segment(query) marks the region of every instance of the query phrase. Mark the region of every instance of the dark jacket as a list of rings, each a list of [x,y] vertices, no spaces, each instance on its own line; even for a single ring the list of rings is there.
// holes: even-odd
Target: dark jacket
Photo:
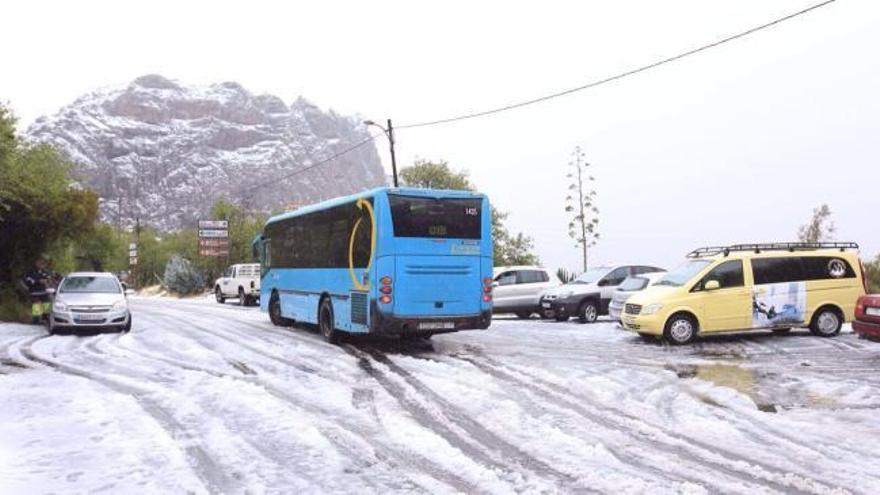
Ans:
[[[34,267],[21,279],[28,292],[33,297],[47,296],[46,291],[53,278],[53,274],[47,270]]]

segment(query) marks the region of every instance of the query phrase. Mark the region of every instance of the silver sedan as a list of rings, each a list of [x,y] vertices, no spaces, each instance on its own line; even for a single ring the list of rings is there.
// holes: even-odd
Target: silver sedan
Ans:
[[[131,330],[132,318],[128,307],[127,296],[131,291],[127,291],[113,274],[105,272],[75,272],[66,276],[59,286],[52,305],[48,322],[48,331],[53,334],[62,329],[93,329],[114,328],[122,332]]]

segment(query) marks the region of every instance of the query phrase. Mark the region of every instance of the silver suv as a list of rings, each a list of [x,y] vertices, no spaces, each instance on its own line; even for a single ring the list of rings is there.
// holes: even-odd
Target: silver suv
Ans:
[[[544,291],[557,286],[561,283],[556,275],[544,268],[535,266],[506,266],[494,268],[493,287],[493,313],[513,313],[518,317],[524,319],[529,317],[536,312],[542,313],[539,301],[541,295]]]
[[[131,330],[132,320],[127,301],[127,295],[134,292],[126,289],[113,274],[105,272],[75,272],[67,275],[59,285],[54,298],[47,325],[50,334],[54,334],[63,329],[86,329],[115,328],[122,332]]]
[[[546,291],[541,297],[541,305],[543,310],[552,312],[557,321],[566,321],[573,316],[577,316],[582,323],[590,323],[595,322],[599,315],[608,314],[608,307],[614,292],[625,279],[630,276],[665,271],[660,268],[644,265],[611,265],[591,268],[577,277],[573,281],[559,287]]]

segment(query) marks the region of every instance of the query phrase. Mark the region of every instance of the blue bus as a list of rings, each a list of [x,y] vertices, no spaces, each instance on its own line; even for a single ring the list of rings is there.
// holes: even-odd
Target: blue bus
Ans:
[[[315,323],[328,342],[336,342],[343,333],[412,337],[472,329],[487,329],[491,322],[492,294],[492,246],[489,203],[485,195],[476,192],[409,188],[378,188],[350,196],[325,201],[270,218],[253,244],[261,263],[261,306],[275,325],[289,325],[294,322]]]

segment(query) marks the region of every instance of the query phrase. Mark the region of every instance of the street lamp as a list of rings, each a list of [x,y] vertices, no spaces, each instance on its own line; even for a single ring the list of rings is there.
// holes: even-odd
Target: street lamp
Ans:
[[[393,180],[393,185],[396,189],[398,186],[398,179],[394,143],[395,145],[392,122],[391,119],[387,119],[387,128],[383,127],[371,120],[367,120],[362,123],[368,126],[374,126],[380,128],[385,134],[388,137],[390,145],[390,152],[392,164]]]

